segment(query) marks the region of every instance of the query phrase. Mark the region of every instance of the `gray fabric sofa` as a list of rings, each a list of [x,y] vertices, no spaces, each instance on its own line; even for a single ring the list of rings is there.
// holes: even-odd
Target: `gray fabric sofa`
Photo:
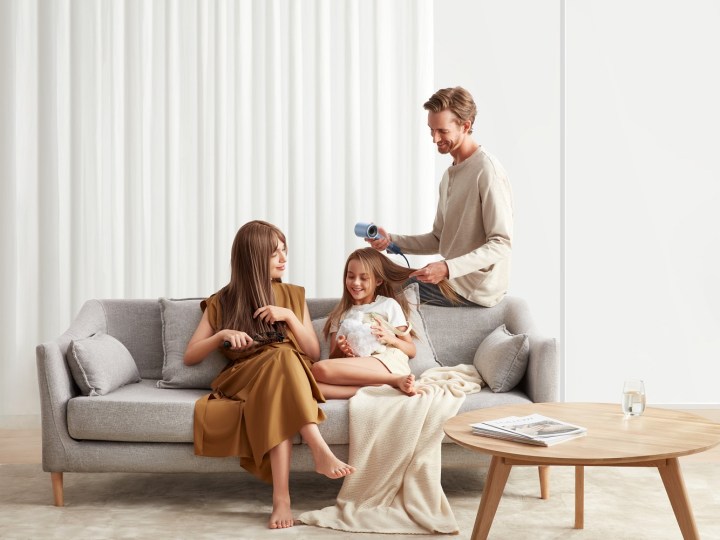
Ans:
[[[43,469],[51,474],[55,505],[63,506],[63,472],[241,472],[238,459],[197,457],[193,451],[193,413],[195,400],[209,391],[203,388],[159,388],[156,382],[162,378],[165,355],[163,312],[159,300],[91,300],[85,303],[68,330],[56,339],[36,347],[37,369],[41,402]],[[416,375],[434,365],[472,364],[478,345],[495,329],[504,324],[510,333],[529,335],[529,354],[526,370],[518,385],[506,392],[495,393],[485,386],[480,393],[468,395],[460,411],[516,403],[557,401],[559,397],[559,364],[555,339],[536,334],[526,301],[515,297],[507,297],[493,308],[448,308],[421,306],[418,314],[427,333],[426,351],[432,356],[410,360]],[[141,380],[99,396],[83,396],[68,363],[68,348],[72,342],[100,332],[113,336],[127,348],[136,364]],[[348,457],[348,401],[331,400],[321,405],[329,418],[319,428],[335,453],[343,460]],[[459,447],[445,438],[442,452],[442,468],[487,467],[487,458]],[[297,436],[293,453],[292,470],[314,470],[310,451]],[[316,330],[322,326],[322,320],[336,303],[338,299],[307,299]]]

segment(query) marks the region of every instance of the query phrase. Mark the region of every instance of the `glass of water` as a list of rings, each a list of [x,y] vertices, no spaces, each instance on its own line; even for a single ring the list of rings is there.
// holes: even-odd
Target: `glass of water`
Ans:
[[[644,382],[639,379],[629,379],[624,382],[622,401],[622,409],[626,417],[640,416],[644,411],[646,403],[646,398]]]

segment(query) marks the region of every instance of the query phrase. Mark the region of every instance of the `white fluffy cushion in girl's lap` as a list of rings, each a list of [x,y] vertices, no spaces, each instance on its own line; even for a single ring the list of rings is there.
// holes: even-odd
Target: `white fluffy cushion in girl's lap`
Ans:
[[[381,344],[371,332],[371,325],[363,323],[363,313],[351,313],[341,324],[337,333],[338,336],[345,336],[348,344],[357,357],[367,357],[374,353],[382,352],[386,349],[385,345]]]

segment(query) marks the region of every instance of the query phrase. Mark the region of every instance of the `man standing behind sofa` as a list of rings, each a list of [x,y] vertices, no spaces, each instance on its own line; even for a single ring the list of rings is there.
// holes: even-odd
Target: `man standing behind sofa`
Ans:
[[[432,232],[416,235],[389,234],[380,226],[377,230],[383,238],[368,241],[373,248],[382,251],[393,241],[404,253],[426,255],[441,254],[445,260],[429,264],[410,275],[419,283],[421,302],[436,305],[453,305],[440,293],[436,284],[446,277],[464,301],[462,305],[479,305],[489,307],[499,303],[507,292],[510,272],[513,219],[512,193],[507,175],[501,164],[473,139],[472,135],[477,109],[471,94],[461,87],[438,90],[423,106],[428,112],[428,123],[433,140],[440,154],[450,154],[454,161],[444,174],[439,187],[439,199]]]

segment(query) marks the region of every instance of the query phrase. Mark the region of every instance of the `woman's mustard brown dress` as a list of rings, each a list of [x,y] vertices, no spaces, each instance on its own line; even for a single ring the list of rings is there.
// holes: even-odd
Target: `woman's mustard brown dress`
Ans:
[[[232,360],[211,384],[212,393],[201,398],[195,403],[194,424],[194,446],[196,455],[212,457],[240,456],[240,465],[268,483],[273,480],[268,451],[285,440],[294,436],[304,424],[322,422],[326,417],[317,404],[325,401],[310,371],[311,360],[299,348],[294,336],[287,330],[289,341],[264,345],[249,357],[238,358],[238,352],[222,351]],[[305,296],[303,287],[273,282],[275,305],[291,309],[302,323],[304,314]],[[207,310],[209,322],[215,332],[221,329],[222,313],[217,295],[213,295],[200,305]]]

